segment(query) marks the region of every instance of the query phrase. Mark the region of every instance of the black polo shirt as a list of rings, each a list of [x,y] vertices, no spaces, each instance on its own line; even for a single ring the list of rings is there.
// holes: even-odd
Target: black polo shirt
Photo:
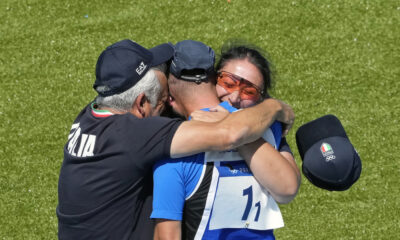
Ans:
[[[90,103],[79,115],[72,126],[67,142],[64,148],[64,160],[60,172],[58,191],[59,203],[56,210],[58,218],[59,230],[58,235],[60,239],[71,239],[75,240],[84,239],[152,239],[154,225],[149,218],[151,210],[152,192],[152,166],[156,161],[170,156],[170,145],[175,132],[182,121],[174,119],[155,117],[140,119],[129,113],[113,115],[109,112],[96,110]]]

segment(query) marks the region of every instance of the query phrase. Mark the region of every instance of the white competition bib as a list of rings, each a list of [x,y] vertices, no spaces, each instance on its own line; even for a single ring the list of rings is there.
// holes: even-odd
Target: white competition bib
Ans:
[[[210,230],[229,228],[246,228],[256,230],[266,230],[279,228],[284,226],[283,219],[279,208],[277,204],[270,194],[260,185],[251,173],[243,159],[235,149],[230,151],[214,152],[206,152],[205,157],[207,162],[214,162],[215,167],[219,174],[217,188],[210,218],[209,227]],[[272,130],[268,129],[263,136],[264,140],[268,142],[273,146],[277,148],[275,139]]]
[[[284,226],[283,220],[278,206],[275,201],[265,189],[263,189],[253,176],[239,176],[235,177],[221,177],[219,180],[218,186],[210,221],[210,230],[225,228],[247,228],[257,230],[264,230],[280,228]]]

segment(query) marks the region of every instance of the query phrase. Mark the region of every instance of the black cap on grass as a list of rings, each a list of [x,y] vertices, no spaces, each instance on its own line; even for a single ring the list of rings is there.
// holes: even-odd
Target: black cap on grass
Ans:
[[[338,118],[332,115],[327,115],[305,124],[298,129],[296,133],[296,141],[300,155],[303,161],[302,166],[303,173],[311,183],[320,188],[332,191],[341,191],[346,190],[352,186],[360,177],[362,166],[360,157],[348,138],[344,129]]]

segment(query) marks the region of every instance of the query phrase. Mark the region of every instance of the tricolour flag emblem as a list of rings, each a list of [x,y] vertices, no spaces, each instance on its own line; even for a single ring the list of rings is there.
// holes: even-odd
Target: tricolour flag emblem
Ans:
[[[323,143],[321,146],[321,152],[324,153],[329,152],[327,151],[332,151],[332,149],[331,145],[327,143]]]

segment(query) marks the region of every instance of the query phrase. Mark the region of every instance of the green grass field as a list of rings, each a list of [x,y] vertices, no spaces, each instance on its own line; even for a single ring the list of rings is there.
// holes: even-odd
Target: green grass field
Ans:
[[[94,70],[98,55],[107,46],[119,40],[130,38],[147,47],[168,41],[173,43],[185,39],[200,40],[211,46],[218,52],[224,41],[231,38],[240,38],[250,41],[266,50],[275,67],[275,89],[273,96],[284,100],[293,106],[297,116],[294,128],[288,138],[300,167],[301,161],[295,142],[295,130],[304,123],[326,114],[334,114],[340,119],[363,161],[363,171],[360,179],[350,190],[343,192],[329,192],[314,187],[304,177],[298,196],[288,205],[281,206],[286,226],[276,231],[276,239],[398,239],[400,228],[400,169],[399,165],[400,145],[400,2],[396,0],[356,0],[352,1],[312,0],[253,1],[247,0],[161,0],[157,1],[141,0],[80,1],[76,0],[0,0],[0,7],[0,239],[55,239],[57,231],[56,207],[58,174],[62,161],[63,147],[72,122],[83,106],[96,96],[92,86],[95,79]]]

